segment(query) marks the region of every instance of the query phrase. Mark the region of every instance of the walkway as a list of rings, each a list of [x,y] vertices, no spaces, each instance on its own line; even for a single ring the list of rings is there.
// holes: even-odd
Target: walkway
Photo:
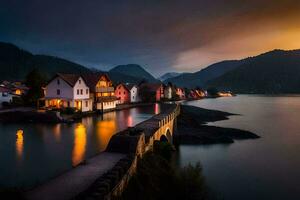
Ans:
[[[43,185],[39,186],[26,194],[26,197],[30,200],[62,200],[74,198],[75,196],[84,191],[99,177],[112,168],[118,161],[126,156],[125,154],[103,152],[99,154],[99,155],[87,160],[87,163],[83,165],[80,165],[56,178],[51,180]]]

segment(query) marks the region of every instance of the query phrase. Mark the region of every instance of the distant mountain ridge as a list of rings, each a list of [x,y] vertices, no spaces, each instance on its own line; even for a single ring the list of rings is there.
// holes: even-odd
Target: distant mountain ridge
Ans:
[[[139,65],[135,64],[128,64],[126,65],[119,65],[115,67],[110,70],[109,69],[109,73],[115,73],[124,74],[129,76],[136,77],[142,80],[145,80],[149,82],[157,82],[159,81],[152,76],[152,75]]]
[[[14,45],[7,43],[0,42],[0,80],[23,80],[27,74],[35,68],[36,68],[48,77],[49,77],[58,72],[64,73],[81,72],[89,72],[89,69],[80,65],[69,61],[64,59],[58,58],[53,56],[39,55],[34,55],[27,51],[21,49]]]
[[[245,61],[243,60],[227,60],[229,61],[224,61],[213,64],[197,72],[193,73],[185,73],[173,78],[166,79],[164,82],[170,82],[178,86],[183,87],[191,88],[200,87],[205,87],[206,82],[210,80],[220,76],[229,71],[235,68]]]
[[[159,77],[158,80],[159,80],[163,82],[168,79],[172,78],[177,77],[182,74],[183,74],[185,73],[173,72],[169,72],[167,73],[166,73]]]
[[[232,91],[236,93],[253,93],[268,94],[291,93],[300,93],[300,50],[292,50],[288,51],[280,50],[274,50],[254,57],[251,57],[244,60],[244,62],[234,69],[218,77],[207,82],[206,87],[215,87],[224,90],[228,90]]]
[[[7,80],[11,81],[20,80],[24,80],[27,74],[31,71],[36,68],[48,79],[57,73],[88,73],[94,71],[104,71],[97,69],[92,69],[88,68],[76,63],[60,58],[52,56],[42,55],[35,55],[12,44],[3,42],[0,42],[0,80]],[[150,74],[144,70],[138,65],[129,65],[135,68],[134,74],[129,71],[119,70],[121,66],[117,66],[116,69],[106,72],[115,83],[119,82],[123,82],[138,83],[144,79],[146,79],[150,82],[157,82],[157,80]],[[142,71],[142,75],[138,73]]]

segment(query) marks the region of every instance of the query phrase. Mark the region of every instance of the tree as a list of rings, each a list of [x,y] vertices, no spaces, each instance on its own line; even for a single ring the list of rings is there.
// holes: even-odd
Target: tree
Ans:
[[[42,87],[44,86],[46,82],[45,78],[37,69],[33,69],[32,71],[27,74],[25,82],[26,85],[29,89],[27,93],[23,96],[24,102],[28,105],[36,105],[37,102],[39,98],[43,97],[44,95]]]

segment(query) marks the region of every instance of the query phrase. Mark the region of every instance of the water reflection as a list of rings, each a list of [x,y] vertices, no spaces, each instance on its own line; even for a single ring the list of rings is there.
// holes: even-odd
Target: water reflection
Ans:
[[[160,104],[156,103],[155,106],[155,114],[159,114],[160,112]]]
[[[16,134],[16,151],[18,159],[19,160],[23,159],[22,158],[23,152],[24,141],[23,134],[23,130],[18,130]]]
[[[61,124],[56,124],[53,129],[54,136],[56,141],[59,142],[60,142],[61,138]]]
[[[72,157],[72,165],[75,166],[79,164],[83,159],[85,154],[86,148],[86,128],[83,124],[79,123],[75,128],[74,135],[74,143]]]
[[[117,131],[117,126],[115,118],[116,118],[115,114],[117,113],[113,112],[110,112],[112,113],[107,113],[103,115],[103,117],[102,121],[98,121],[97,123],[96,132],[97,138],[98,150],[102,151],[105,150],[106,147],[110,139]]]

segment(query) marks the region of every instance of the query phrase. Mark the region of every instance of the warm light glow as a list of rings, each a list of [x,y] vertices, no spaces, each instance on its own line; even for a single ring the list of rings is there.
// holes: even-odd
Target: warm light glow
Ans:
[[[75,166],[79,164],[84,158],[86,149],[86,129],[84,125],[82,124],[78,124],[75,129],[74,134],[74,143],[72,155],[72,162],[73,166]]]
[[[132,127],[133,125],[133,121],[132,116],[128,116],[127,121],[127,125],[128,127]]]
[[[21,95],[21,90],[19,89],[18,88],[15,92],[16,95]]]
[[[159,114],[160,112],[160,108],[158,103],[156,103],[155,106],[155,114]]]
[[[18,130],[16,134],[16,152],[19,159],[21,159],[23,154],[24,140],[23,134],[23,130]]]
[[[117,129],[116,121],[112,119],[113,120],[109,120],[99,121],[97,124],[97,131],[98,147],[100,151],[106,150],[105,149],[111,137],[116,133]]]
[[[58,125],[55,125],[53,130],[54,136],[57,142],[59,142],[61,138],[61,124],[56,124]]]

